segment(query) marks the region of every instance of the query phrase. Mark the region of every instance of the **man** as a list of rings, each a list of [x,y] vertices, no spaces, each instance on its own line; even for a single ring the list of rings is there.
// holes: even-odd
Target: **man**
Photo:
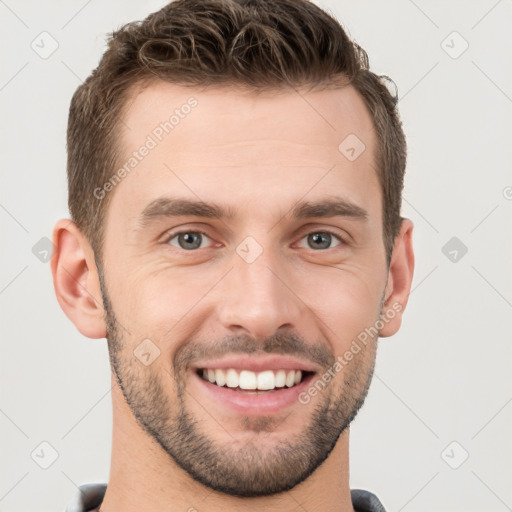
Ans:
[[[410,290],[414,264],[411,221],[399,216],[407,147],[393,99],[381,79],[369,71],[365,52],[350,41],[337,21],[307,0],[177,0],[141,22],[129,24],[114,33],[99,66],[72,97],[68,130],[69,203],[72,220],[59,220],[54,231],[53,279],[60,305],[82,334],[91,338],[107,337],[112,371],[113,429],[111,469],[108,485],[83,485],[66,510],[133,511],[381,511],[385,509],[373,493],[349,488],[349,425],[364,402],[372,376],[378,339],[397,333]]]

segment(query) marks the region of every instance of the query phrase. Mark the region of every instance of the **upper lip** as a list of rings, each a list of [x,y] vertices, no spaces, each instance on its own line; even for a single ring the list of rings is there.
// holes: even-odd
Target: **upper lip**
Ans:
[[[232,368],[242,370],[247,370],[255,372],[259,372],[267,370],[299,370],[313,372],[317,372],[317,367],[310,363],[291,357],[273,355],[265,356],[233,356],[220,359],[201,361],[193,366],[196,369],[228,369]]]

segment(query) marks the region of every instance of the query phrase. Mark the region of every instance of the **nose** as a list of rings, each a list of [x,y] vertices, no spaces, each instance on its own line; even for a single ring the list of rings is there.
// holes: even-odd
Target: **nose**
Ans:
[[[286,276],[289,275],[282,264],[278,265],[276,260],[267,255],[271,251],[265,251],[254,261],[250,264],[235,254],[233,262],[235,266],[224,281],[221,293],[222,300],[218,307],[218,313],[221,324],[230,334],[247,335],[254,338],[263,339],[275,334],[280,329],[288,328],[294,330],[298,330],[298,324],[301,314],[301,301],[293,290]]]

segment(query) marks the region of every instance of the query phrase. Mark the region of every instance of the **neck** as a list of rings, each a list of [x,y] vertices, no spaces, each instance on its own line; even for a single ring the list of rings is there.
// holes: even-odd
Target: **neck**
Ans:
[[[272,511],[289,512],[296,511],[298,507],[309,512],[353,512],[349,484],[349,430],[344,432],[326,461],[306,480],[289,491],[276,495],[253,498],[240,498],[213,491],[196,481],[180,468],[158,444],[136,422],[117,384],[113,378],[112,396],[113,400],[113,434],[111,466],[107,490],[100,508],[101,512],[178,512],[207,510],[211,512],[268,512]]]

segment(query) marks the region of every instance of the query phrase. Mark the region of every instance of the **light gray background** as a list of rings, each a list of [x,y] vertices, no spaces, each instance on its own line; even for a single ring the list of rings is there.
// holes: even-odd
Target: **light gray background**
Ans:
[[[416,266],[413,288],[401,332],[380,342],[375,378],[365,406],[353,424],[351,436],[351,487],[375,491],[389,511],[512,511],[512,453],[511,310],[512,137],[512,6],[510,1],[323,1],[318,4],[331,10],[369,54],[374,71],[391,75],[397,84],[409,150],[403,214],[413,220]],[[111,442],[111,395],[106,341],[83,338],[59,308],[52,287],[49,264],[39,260],[31,249],[42,237],[50,237],[54,222],[67,214],[65,170],[65,134],[70,96],[96,65],[104,49],[105,34],[125,22],[142,18],[165,3],[160,1],[28,1],[0,0],[1,57],[0,76],[0,111],[2,182],[0,204],[2,235],[0,294],[2,323],[0,419],[1,438],[0,511],[63,510],[79,483],[108,480]],[[469,250],[454,262],[441,251],[450,238],[457,237]],[[32,41],[49,50],[51,40],[40,41],[45,30],[58,42],[58,49],[45,60],[31,48]],[[59,456],[46,470],[38,465],[51,462],[51,450],[41,442],[49,443]],[[450,467],[459,465],[467,450],[469,457],[457,470]],[[465,41],[470,47],[456,59]]]

